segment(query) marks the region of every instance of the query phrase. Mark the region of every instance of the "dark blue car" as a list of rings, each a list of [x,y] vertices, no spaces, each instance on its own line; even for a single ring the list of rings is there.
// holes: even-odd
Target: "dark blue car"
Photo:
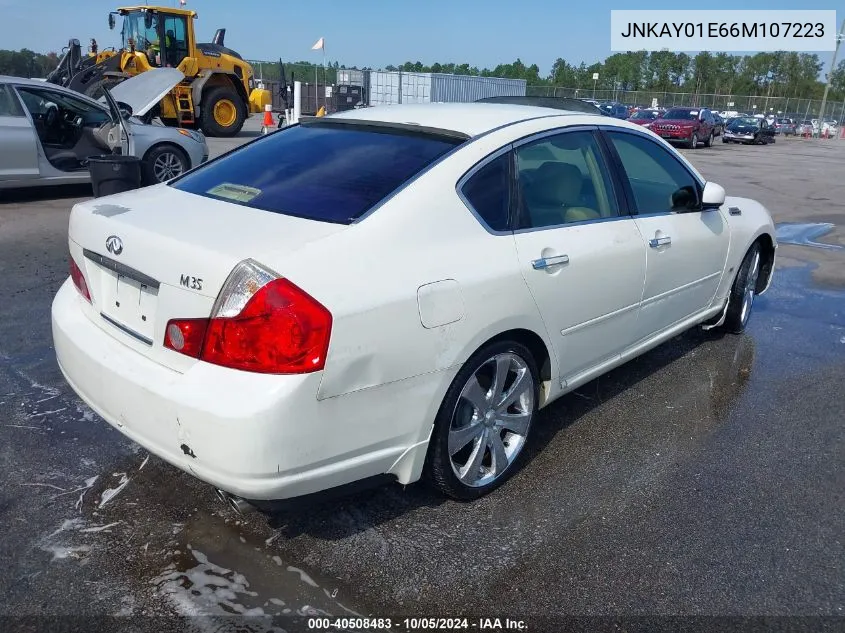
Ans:
[[[627,119],[629,115],[629,110],[627,106],[617,103],[603,103],[598,106],[608,116],[621,119]]]

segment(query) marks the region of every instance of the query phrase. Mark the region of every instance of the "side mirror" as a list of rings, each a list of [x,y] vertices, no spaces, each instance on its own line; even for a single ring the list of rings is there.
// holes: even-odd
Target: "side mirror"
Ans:
[[[122,117],[125,119],[129,119],[133,113],[132,107],[127,104],[123,102],[117,102],[117,105]]]
[[[702,195],[702,208],[703,210],[719,208],[725,203],[726,193],[723,187],[713,182],[706,182]]]
[[[113,13],[109,13],[108,19],[109,29],[112,30],[115,28],[116,22],[115,17]]]
[[[153,15],[150,11],[146,11],[144,15],[144,24],[146,30],[150,30],[153,25]]]

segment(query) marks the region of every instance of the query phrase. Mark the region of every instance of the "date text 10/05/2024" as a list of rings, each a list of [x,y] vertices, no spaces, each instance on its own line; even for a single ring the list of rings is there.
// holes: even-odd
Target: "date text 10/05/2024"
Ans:
[[[442,618],[434,617],[384,618],[370,617],[372,618],[308,618],[308,630],[339,631],[375,631],[379,630],[394,631],[470,630],[489,631],[528,631],[528,626],[524,620],[507,618]]]

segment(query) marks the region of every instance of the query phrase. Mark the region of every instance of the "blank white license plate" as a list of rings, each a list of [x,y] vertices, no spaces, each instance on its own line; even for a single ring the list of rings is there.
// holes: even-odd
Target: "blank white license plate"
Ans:
[[[157,290],[128,277],[109,270],[104,270],[104,302],[102,308],[103,314],[111,321],[123,329],[128,330],[127,333],[152,344],[154,332],[155,312],[157,297]]]

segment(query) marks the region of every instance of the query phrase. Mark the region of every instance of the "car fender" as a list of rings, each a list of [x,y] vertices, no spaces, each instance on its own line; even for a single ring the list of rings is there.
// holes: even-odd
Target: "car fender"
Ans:
[[[752,244],[764,235],[770,239],[776,252],[777,248],[776,229],[770,213],[763,205],[753,199],[736,197],[727,197],[722,208],[722,213],[726,217],[730,230],[731,238],[729,250],[725,265],[725,272],[713,302],[722,303],[727,297],[741,263]],[[763,293],[770,286],[774,268],[774,261],[763,289],[759,294]]]
[[[163,143],[175,145],[184,151],[188,157],[190,163],[189,167],[194,168],[202,162],[203,155],[207,152],[206,143],[197,141],[190,136],[186,136],[177,129],[160,125],[146,124],[136,119],[131,119],[130,123],[135,144],[134,155],[143,158],[153,147]]]

